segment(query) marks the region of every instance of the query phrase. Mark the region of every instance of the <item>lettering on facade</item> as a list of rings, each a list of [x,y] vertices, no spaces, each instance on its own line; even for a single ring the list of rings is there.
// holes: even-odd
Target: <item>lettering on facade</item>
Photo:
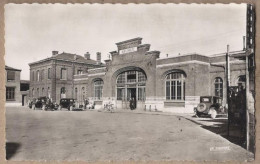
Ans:
[[[137,47],[132,47],[130,48],[124,49],[119,51],[119,54],[124,54],[137,51]]]

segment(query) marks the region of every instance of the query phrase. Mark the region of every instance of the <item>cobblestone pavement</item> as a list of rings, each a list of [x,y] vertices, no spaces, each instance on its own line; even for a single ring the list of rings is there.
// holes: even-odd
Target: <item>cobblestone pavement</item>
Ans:
[[[7,158],[11,160],[72,160],[95,161],[103,161],[114,160],[118,161],[127,160],[133,160],[137,161],[142,160],[195,160],[199,161],[208,160],[217,160],[221,161],[234,160],[245,161],[252,160],[253,155],[241,147],[230,142],[221,136],[201,127],[196,123],[185,118],[183,116],[158,112],[150,112],[127,111],[121,110],[114,113],[91,111],[46,111],[36,110],[34,111],[24,107],[7,107],[6,112]]]

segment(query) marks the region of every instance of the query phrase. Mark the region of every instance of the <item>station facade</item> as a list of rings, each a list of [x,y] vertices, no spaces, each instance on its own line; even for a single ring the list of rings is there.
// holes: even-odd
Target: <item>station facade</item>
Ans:
[[[158,110],[172,112],[189,113],[193,112],[193,108],[199,103],[200,96],[218,96],[223,98],[224,104],[226,100],[225,66],[226,64],[226,53],[209,56],[201,55],[195,53],[160,59],[160,51],[150,51],[150,44],[142,44],[142,38],[136,38],[117,43],[117,50],[110,52],[111,58],[102,63],[99,54],[97,54],[97,61],[87,59],[87,56],[82,56],[70,54],[55,54],[53,57],[29,64],[31,73],[30,93],[31,97],[44,96],[48,96],[57,101],[64,97],[77,99],[81,104],[86,97],[95,104],[96,109],[102,108],[108,101],[112,101],[116,108],[122,109],[129,108],[129,102],[130,98],[135,99],[137,103],[137,109]],[[234,58],[230,58],[230,69],[231,73],[230,82],[231,86],[245,85],[245,70],[246,68],[245,61]],[[246,53],[244,51],[230,52],[236,54]],[[44,70],[42,74],[44,80],[41,81],[40,70]],[[50,67],[51,76],[49,78],[48,71]],[[78,58],[82,61],[80,62],[72,57]],[[66,77],[62,77],[65,71]]]

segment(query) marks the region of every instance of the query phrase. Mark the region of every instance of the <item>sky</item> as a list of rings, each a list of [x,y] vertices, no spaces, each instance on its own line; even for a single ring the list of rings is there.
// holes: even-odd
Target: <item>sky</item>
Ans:
[[[119,4],[114,5],[110,4],[72,4],[68,5],[60,4],[7,4],[5,7],[5,59],[6,65],[22,70],[21,75],[21,80],[29,80],[29,63],[43,59],[51,56],[53,50],[59,51],[59,53],[66,52],[80,55],[84,55],[88,51],[91,55],[91,59],[96,60],[96,52],[101,52],[102,56],[102,60],[108,59],[109,52],[117,50],[115,43],[137,37],[143,38],[142,44],[151,44],[150,50],[157,50],[161,52],[160,58],[166,58],[166,54],[170,57],[177,56],[178,54],[197,53],[204,55],[209,55],[226,52],[227,43],[230,45],[230,51],[242,50],[243,46],[243,38],[246,34],[246,4],[203,4],[205,5],[197,4],[129,4],[125,5]]]

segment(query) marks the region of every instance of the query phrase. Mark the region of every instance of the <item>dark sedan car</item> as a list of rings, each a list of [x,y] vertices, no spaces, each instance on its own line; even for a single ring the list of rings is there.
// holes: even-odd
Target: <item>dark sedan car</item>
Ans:
[[[29,107],[33,109],[34,111],[37,108],[41,108],[43,110],[56,110],[58,109],[58,105],[56,103],[52,103],[50,99],[47,97],[40,97],[36,99],[34,97],[33,101],[29,104]]]
[[[66,108],[71,111],[73,111],[73,110],[75,107],[75,99],[67,98],[62,98],[60,101],[59,108],[57,109],[61,110],[62,108]]]
[[[216,118],[217,115],[226,115],[227,113],[226,109],[222,106],[222,99],[221,97],[213,96],[201,96],[200,98],[200,102],[197,107],[194,108],[194,110],[197,116],[199,117],[205,115],[209,116],[213,119]]]

